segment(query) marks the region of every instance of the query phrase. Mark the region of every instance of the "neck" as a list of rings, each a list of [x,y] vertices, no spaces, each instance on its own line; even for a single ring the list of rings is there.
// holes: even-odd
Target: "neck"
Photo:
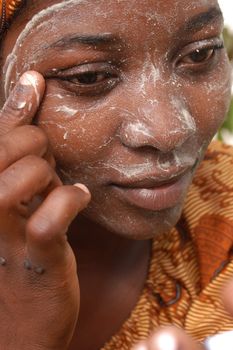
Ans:
[[[81,293],[81,301],[79,319],[70,350],[79,348],[91,350],[101,348],[105,342],[109,340],[120,328],[134,307],[139,298],[145,282],[148,270],[150,251],[150,241],[138,241],[130,240],[104,230],[95,223],[87,222],[86,218],[80,218],[72,224],[69,233],[69,241],[73,249],[77,259],[78,265],[78,271]]]
[[[85,260],[95,265],[104,263],[105,268],[113,268],[108,263],[116,261],[118,265],[125,264],[124,257],[128,260],[135,255],[140,255],[145,250],[145,246],[148,246],[148,241],[139,241],[126,238],[106,230],[96,223],[90,221],[85,218],[80,216],[79,218],[74,221],[69,230],[69,241],[79,262],[79,268],[81,268],[82,261],[85,262]]]

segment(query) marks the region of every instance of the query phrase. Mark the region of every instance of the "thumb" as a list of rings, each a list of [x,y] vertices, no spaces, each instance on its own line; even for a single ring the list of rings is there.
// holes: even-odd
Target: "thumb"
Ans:
[[[40,73],[33,71],[28,71],[23,74],[17,83],[4,105],[0,113],[0,136],[7,133],[16,127],[27,124],[31,124],[32,120],[36,113],[43,96],[45,89],[45,81],[43,77]]]

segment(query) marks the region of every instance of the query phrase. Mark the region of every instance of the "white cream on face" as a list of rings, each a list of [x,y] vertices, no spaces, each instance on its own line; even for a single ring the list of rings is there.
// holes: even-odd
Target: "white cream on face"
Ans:
[[[156,66],[151,54],[147,53],[141,76],[141,80],[138,87],[138,93],[141,92],[144,97],[145,103],[139,110],[134,122],[128,123],[125,133],[126,138],[131,135],[134,137],[139,139],[143,137],[148,143],[148,138],[158,143],[158,139],[152,127],[146,122],[156,123],[156,115],[159,102],[155,98],[147,99],[150,90],[157,87],[158,82],[161,83],[161,73],[159,67],[163,65],[160,63]],[[6,75],[9,77],[13,68],[17,54],[17,50],[20,50],[28,36],[34,30],[43,30],[48,23],[46,21],[47,16],[52,16],[49,20],[49,26],[53,26],[56,28],[57,15],[61,10],[68,9],[75,5],[89,3],[89,0],[68,0],[51,6],[35,15],[25,28],[19,37],[12,52],[13,61],[9,59],[9,67],[6,62]],[[168,104],[173,106],[174,114],[172,112],[173,120],[167,129],[166,136],[168,140],[172,134],[185,133],[195,133],[196,129],[196,125],[194,119],[183,102],[177,98],[169,97]],[[51,112],[64,114],[68,117],[75,117],[78,113],[78,109],[65,105],[54,107]],[[67,140],[69,136],[68,130],[64,128],[63,140]],[[24,70],[37,57],[35,56],[25,63]],[[166,169],[169,163],[165,162],[163,166],[161,163],[161,168]],[[130,109],[126,111],[129,114],[134,115],[134,114]],[[103,145],[109,144],[110,140],[105,140]],[[154,18],[159,19],[159,14],[156,13]],[[149,12],[146,16],[151,18],[151,14]],[[10,82],[6,80],[6,86]],[[157,114],[157,118],[159,119],[159,114]],[[52,35],[56,35],[53,31]],[[102,148],[101,144],[98,148]],[[181,160],[179,157],[179,163]]]
[[[47,26],[46,18],[51,15],[55,18],[50,20],[50,25],[56,28],[56,24],[57,20],[56,17],[57,13],[63,9],[68,9],[72,6],[87,2],[84,0],[68,0],[51,6],[43,10],[38,13],[29,21],[24,29],[19,36],[10,55],[8,56],[5,64],[3,68],[3,72],[5,76],[5,96],[7,96],[11,87],[12,83],[11,78],[13,68],[17,65],[17,51],[22,47],[25,40],[30,34],[34,30],[40,30],[46,32]],[[27,70],[27,64],[29,69],[31,64],[27,63],[23,68],[23,70]],[[18,80],[20,74],[16,68],[16,77]],[[32,62],[35,57],[32,57],[31,60]]]
[[[195,120],[190,113],[184,104],[185,103],[182,103],[180,99],[173,97],[171,100],[171,102],[174,107],[176,118],[177,118],[181,121],[179,130],[174,130],[174,133],[189,130],[192,132],[196,132],[197,129],[196,126]]]
[[[108,196],[102,187],[95,184],[102,179],[102,184],[109,174],[116,174],[123,178],[134,179],[147,176],[156,179],[169,179],[183,167],[191,167],[195,162],[199,145],[195,133],[195,122],[193,115],[197,118],[201,115],[192,111],[180,93],[183,87],[181,79],[175,75],[170,74],[170,80],[167,68],[164,63],[167,56],[165,51],[165,58],[156,50],[151,42],[156,42],[156,25],[153,41],[148,41],[151,45],[150,52],[144,51],[145,45],[140,55],[135,54],[134,60],[137,70],[128,72],[127,57],[124,62],[127,84],[123,84],[106,97],[106,102],[97,102],[96,105],[87,102],[83,103],[78,97],[72,99],[67,95],[65,89],[59,90],[56,85],[49,82],[50,86],[44,103],[45,109],[41,112],[42,117],[41,126],[47,126],[55,149],[60,160],[59,169],[69,184],[82,180],[96,191],[102,191],[104,197]],[[73,5],[94,3],[90,1],[79,1],[63,1],[42,11],[31,20],[14,47],[13,54],[9,59],[9,66],[5,66],[8,77],[6,84],[6,89],[8,93],[12,76],[16,71],[16,80],[21,72],[40,63],[39,50],[43,52],[43,37],[37,36],[39,31],[49,29],[50,35],[49,41],[53,36],[53,42],[61,38],[61,31],[56,31],[59,25],[65,23],[66,9]],[[166,14],[166,21],[156,10],[155,6],[146,14],[139,11],[140,2],[123,0],[106,0],[106,4],[127,4],[133,18],[133,10],[141,17],[151,18],[151,25],[159,23],[161,28],[171,33],[177,24],[175,18],[179,13],[179,1],[174,1],[174,10]],[[121,123],[127,120],[124,132],[129,141],[133,139],[139,144],[143,140],[142,144],[151,144],[150,150],[153,157],[146,152],[138,152],[136,147],[132,147],[132,143],[126,148],[119,140],[118,128]],[[115,227],[126,219],[136,231],[137,222],[132,216],[123,214],[120,221],[120,215],[116,218],[107,217],[106,211],[102,211],[103,219],[105,214],[106,226],[111,221],[111,226]],[[192,145],[198,146],[192,149],[185,147],[181,147],[186,137],[177,145],[178,149],[173,151],[171,139],[175,134],[192,135]],[[17,58],[24,53],[24,46],[29,47],[32,31],[36,40],[34,46],[28,50],[28,55],[24,57],[21,66],[17,63]],[[180,217],[178,212],[176,215],[165,216],[162,220],[169,229],[174,223],[174,217]],[[109,14],[103,6],[102,13],[99,8],[93,20],[98,21],[98,16],[104,18],[106,23]],[[162,134],[163,141],[170,142],[170,149],[163,152],[157,150],[164,145],[159,145],[159,138]],[[106,134],[101,136],[99,130],[109,123],[115,126],[106,129]],[[88,132],[91,123],[97,123],[92,135]],[[91,29],[81,27],[81,33],[93,33]],[[166,106],[165,113],[160,115],[161,102]],[[67,56],[75,54],[75,50],[71,48],[67,52]],[[68,33],[64,26],[65,35],[76,29],[76,23]],[[121,99],[116,97],[120,95],[127,96],[121,104]],[[151,223],[150,232],[156,229],[153,221]],[[94,26],[94,33],[98,32],[99,26]],[[162,124],[160,131],[156,131],[158,124]],[[122,27],[126,19],[122,18]],[[76,8],[71,8],[72,14]],[[80,62],[78,58],[74,65]],[[99,208],[99,202],[94,209]],[[136,106],[131,103],[134,99]],[[108,108],[110,112],[104,114]],[[70,157],[66,165],[65,160]],[[99,115],[99,120],[94,116]],[[56,69],[56,63],[52,68]],[[134,79],[134,85],[130,84]],[[133,44],[134,36],[131,37]],[[97,5],[102,2],[98,0]],[[77,34],[80,27],[77,27]]]
[[[155,87],[158,80],[160,80],[160,71],[153,61],[150,54],[147,54],[144,65],[143,66],[141,74],[140,73],[139,91],[142,95],[146,96],[148,95],[147,91],[148,85],[151,88]]]
[[[63,106],[59,106],[53,109],[55,110],[53,111],[57,112],[62,113],[68,116],[69,117],[73,117],[78,114],[79,110],[68,106],[62,105]]]

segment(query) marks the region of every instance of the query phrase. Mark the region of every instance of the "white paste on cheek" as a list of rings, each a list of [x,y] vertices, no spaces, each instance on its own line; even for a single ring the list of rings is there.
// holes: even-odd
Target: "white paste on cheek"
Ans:
[[[69,117],[73,117],[79,113],[78,109],[73,108],[63,105],[55,108],[54,109],[55,112],[63,113],[67,116]]]
[[[186,131],[188,130],[192,132],[196,132],[197,130],[195,120],[190,113],[183,103],[178,99],[173,97],[171,100],[171,104],[172,104],[175,110],[174,117],[178,119],[181,122],[179,131],[175,131],[174,129],[174,132],[179,132]]]

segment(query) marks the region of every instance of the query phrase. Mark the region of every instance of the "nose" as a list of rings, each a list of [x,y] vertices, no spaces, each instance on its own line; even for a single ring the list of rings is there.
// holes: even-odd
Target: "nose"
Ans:
[[[119,132],[119,136],[123,144],[128,147],[134,148],[138,148],[147,146],[155,148],[163,152],[168,152],[178,148],[190,138],[196,131],[196,123],[184,101],[180,98],[173,96],[169,98],[163,98],[170,95],[168,92],[163,92],[163,96],[161,96],[161,90],[157,97],[154,90],[153,96],[146,94],[139,98],[132,96],[131,101],[135,101],[126,109],[124,107],[124,112]]]

